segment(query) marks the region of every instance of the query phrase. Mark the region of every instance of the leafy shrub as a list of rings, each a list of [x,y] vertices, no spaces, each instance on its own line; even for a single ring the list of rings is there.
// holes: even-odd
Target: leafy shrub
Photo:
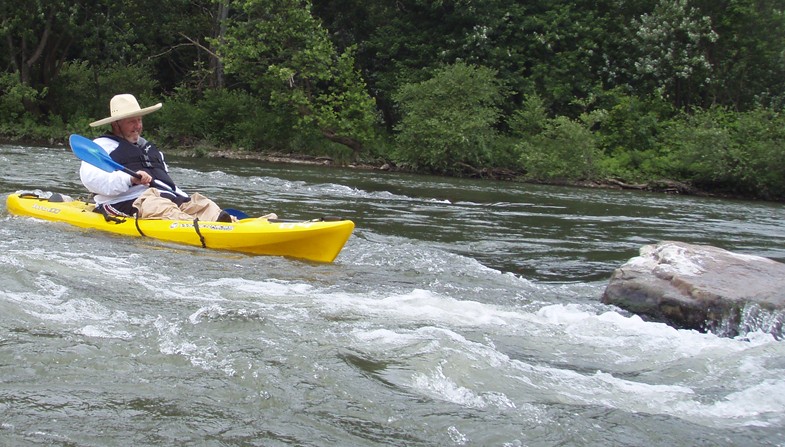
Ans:
[[[149,66],[141,64],[135,65],[115,65],[101,71],[98,88],[102,99],[106,101],[98,102],[108,109],[109,100],[116,94],[129,93],[133,94],[144,108],[150,103],[159,102],[159,97],[153,93],[158,85],[157,81],[151,77],[154,72]]]
[[[748,169],[742,177],[743,184],[748,184],[753,188],[756,196],[767,199],[785,199],[785,142],[785,116],[780,112],[775,112],[770,109],[759,108],[751,111],[738,114],[734,129],[736,141],[745,146],[749,159]]]
[[[526,177],[532,180],[545,181],[583,180],[598,178],[601,174],[601,154],[597,147],[596,137],[584,123],[560,116],[546,121],[540,133],[524,137],[517,145],[520,154],[520,162],[526,170]]]
[[[628,151],[647,151],[657,148],[659,141],[659,137],[665,123],[675,114],[673,110],[662,98],[655,96],[645,99],[627,95],[617,90],[609,93],[614,104],[608,108],[599,124],[598,135],[601,136],[600,145],[608,154],[619,150]]]
[[[74,61],[65,63],[57,75],[50,83],[46,99],[50,112],[50,120],[59,117],[65,124],[83,117],[92,117],[99,119],[107,115],[108,107],[108,102],[100,103],[96,97],[98,90],[98,85],[96,84],[97,74],[87,62]]]
[[[160,114],[160,125],[156,133],[161,138],[171,143],[183,146],[193,146],[200,142],[220,146],[239,147],[247,149],[276,146],[290,138],[291,127],[285,119],[285,115],[277,114],[266,105],[264,101],[244,91],[238,90],[217,89],[207,91],[200,99],[187,92],[182,92],[169,99]]]
[[[280,115],[274,114],[263,100],[244,91],[220,89],[221,90],[208,90],[198,105],[205,130],[207,138],[218,143],[232,144],[247,148],[252,148],[271,145],[285,137],[284,131],[289,126],[282,120]]]
[[[11,125],[17,124],[26,111],[24,105],[25,101],[34,102],[40,98],[41,93],[31,87],[21,84],[18,73],[0,73],[0,122]]]
[[[543,99],[536,94],[532,94],[525,97],[520,109],[515,111],[508,120],[511,135],[520,138],[525,138],[540,134],[545,128],[548,122],[548,118],[546,105]]]
[[[592,114],[595,118],[591,127],[597,137],[597,145],[603,156],[600,163],[606,175],[632,181],[644,181],[664,177],[672,177],[672,152],[668,146],[662,144],[661,140],[664,130],[676,112],[663,98],[655,95],[644,98],[632,96],[619,89],[604,92],[601,96],[602,109],[595,110]]]
[[[683,178],[692,180],[697,187],[716,191],[752,195],[764,198],[785,198],[785,167],[782,162],[785,158],[785,116],[767,109],[758,109],[748,112],[733,112],[723,108],[716,107],[697,112],[672,122],[662,144],[673,148],[677,172]]]
[[[507,93],[506,88],[496,77],[496,71],[488,68],[457,63],[436,71],[431,79],[423,82],[405,84],[394,96],[403,116],[396,128],[397,161],[438,173],[459,174],[468,166],[484,166],[491,159],[490,148],[497,137],[494,127],[499,118],[500,112],[498,106]]]
[[[176,95],[168,98],[164,106],[159,112],[159,125],[154,131],[155,135],[163,142],[170,145],[192,147],[205,136],[201,126],[201,114],[195,104],[194,99],[188,93]]]

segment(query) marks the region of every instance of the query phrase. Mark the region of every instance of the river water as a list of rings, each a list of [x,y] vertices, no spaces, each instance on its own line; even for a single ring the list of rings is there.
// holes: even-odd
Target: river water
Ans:
[[[172,445],[211,446],[785,446],[785,344],[758,330],[732,339],[644,321],[599,301],[612,270],[637,254],[640,246],[662,240],[682,240],[785,261],[785,208],[780,204],[466,180],[232,160],[172,159],[173,175],[185,190],[202,192],[222,204],[254,215],[273,211],[288,219],[337,215],[354,219],[357,229],[335,262],[328,265],[271,257],[255,257],[102,234],[7,214],[3,200],[10,192],[40,190],[84,196],[77,174],[79,163],[67,148],[0,146],[0,368],[0,446],[149,446]]]

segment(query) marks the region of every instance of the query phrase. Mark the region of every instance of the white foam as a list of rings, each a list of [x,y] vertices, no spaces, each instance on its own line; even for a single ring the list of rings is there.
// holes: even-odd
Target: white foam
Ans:
[[[783,420],[783,413],[785,409],[785,380],[767,379],[762,383],[728,394],[724,399],[708,406],[688,407],[687,412],[694,416],[699,416],[741,420],[744,425],[769,426],[769,422],[764,422],[750,418],[754,416],[765,416],[769,415],[779,420]]]
[[[764,361],[751,361],[750,356],[757,350],[765,350],[767,359],[784,349],[770,336],[762,335],[753,339],[729,339],[687,330],[678,330],[661,323],[648,323],[636,316],[627,317],[615,312],[597,312],[602,306],[568,304],[549,305],[532,312],[442,297],[426,290],[414,290],[410,293],[371,300],[342,295],[331,304],[342,312],[353,311],[372,318],[368,327],[356,326],[352,332],[358,350],[370,352],[370,356],[392,356],[400,369],[411,370],[409,381],[399,383],[427,396],[472,408],[518,411],[533,402],[556,402],[574,405],[604,406],[630,412],[668,415],[711,426],[769,426],[781,422],[785,416],[785,382],[771,375]],[[468,340],[460,331],[491,326],[496,337],[505,331],[526,341],[533,337],[537,339],[525,344],[542,350],[539,357],[559,359],[564,352],[566,365],[604,361],[606,368],[587,373],[538,362],[531,363],[511,357],[491,340]],[[726,396],[713,396],[715,379],[736,389]],[[389,330],[390,318],[422,326],[412,329]],[[390,374],[389,381],[404,380],[400,374]],[[631,371],[636,379],[617,376]],[[735,383],[728,382],[734,376],[744,377]],[[372,321],[378,321],[382,327],[373,327]]]
[[[84,335],[88,337],[97,338],[119,339],[130,340],[134,337],[130,332],[122,330],[114,330],[104,326],[88,325],[80,329],[77,333]]]
[[[395,295],[375,300],[370,300],[365,296],[358,296],[347,294],[337,294],[322,298],[322,305],[331,312],[336,313],[361,314],[367,316],[374,316],[382,318],[394,318],[409,321],[436,321],[463,326],[506,325],[512,320],[518,320],[520,315],[513,311],[507,311],[491,305],[468,300],[459,300],[454,298],[441,296],[427,290],[416,289],[408,293]]]
[[[195,339],[200,343],[198,344],[194,341],[190,341],[189,337],[185,335],[181,335],[181,324],[167,321],[162,317],[160,317],[153,323],[159,334],[159,349],[162,354],[180,356],[186,359],[194,366],[207,370],[221,370],[228,376],[234,376],[236,371],[231,360],[227,358],[222,357],[218,354],[219,350],[213,341],[208,339],[203,338]]]
[[[207,287],[213,287],[218,289],[227,288],[250,295],[256,295],[260,294],[277,296],[298,295],[307,294],[313,290],[313,286],[303,283],[296,283],[280,280],[268,280],[262,281],[250,280],[239,278],[223,278],[205,282],[200,286]]]
[[[471,408],[476,408],[483,409],[491,406],[499,408],[515,409],[516,405],[502,393],[490,392],[479,394],[472,390],[466,387],[458,385],[455,381],[445,375],[440,364],[430,374],[418,373],[413,374],[411,385],[415,388],[437,398]]]

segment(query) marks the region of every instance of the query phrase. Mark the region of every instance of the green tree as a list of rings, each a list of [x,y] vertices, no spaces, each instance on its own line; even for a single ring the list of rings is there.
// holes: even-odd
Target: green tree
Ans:
[[[363,144],[375,139],[375,126],[378,121],[373,100],[367,92],[362,77],[355,66],[354,49],[350,47],[340,53],[329,39],[327,31],[311,13],[310,0],[237,0],[232,4],[239,13],[229,20],[224,42],[218,44],[228,73],[233,74],[246,83],[256,94],[269,98],[271,105],[285,108],[295,112],[298,119],[297,125],[305,129],[316,128],[328,140],[350,147],[356,155],[362,151]]]
[[[497,137],[495,128],[500,116],[500,104],[509,93],[503,83],[497,79],[495,71],[485,67],[478,67],[460,62],[435,71],[429,80],[405,85],[393,96],[403,116],[396,127],[398,148],[397,155],[398,160],[416,167],[438,173],[457,174],[488,164],[491,160],[491,150]]]
[[[712,18],[712,25],[719,37],[712,45],[710,57],[715,81],[713,88],[708,94],[709,102],[703,105],[718,104],[745,111],[754,109],[758,106],[780,108],[785,108],[785,9],[781,0],[693,0],[692,4]]]
[[[124,5],[120,18],[115,10],[107,11],[106,27],[130,26],[133,39],[129,41],[128,51],[112,60],[132,64],[144,64],[150,67],[162,90],[168,93],[173,91],[177,86],[184,85],[198,93],[210,88],[219,88],[224,85],[223,68],[211,41],[220,41],[228,12],[228,0],[121,0]],[[109,0],[113,5],[119,2]]]
[[[425,80],[430,70],[460,61],[492,68],[498,72],[497,76],[516,92],[503,106],[503,113],[510,114],[520,105],[525,95],[536,94],[543,98],[552,112],[577,115],[584,111],[574,100],[588,98],[602,87],[604,81],[615,82],[618,70],[610,65],[630,50],[620,43],[629,38],[628,31],[623,25],[641,11],[647,11],[645,2],[612,0],[590,1],[538,1],[490,0],[482,2],[462,0],[402,0],[394,2],[364,2],[357,0],[314,0],[316,10],[331,30],[331,37],[342,45],[353,43],[358,46],[358,58],[370,87],[384,114],[386,124],[392,128],[400,117],[390,97],[401,85]]]
[[[712,22],[710,17],[701,13],[698,9],[688,6],[687,0],[660,0],[652,12],[644,14],[639,18],[632,21],[631,28],[634,33],[638,56],[634,62],[635,71],[645,85],[649,87],[648,92],[659,94],[669,99],[677,107],[689,107],[702,104],[701,96],[714,80],[709,54],[709,46],[718,39],[718,35],[712,28]]]
[[[69,115],[61,109],[60,101],[68,95],[64,92],[57,93],[49,86],[68,88],[67,83],[78,78],[78,92],[84,95],[76,99],[91,103],[100,102],[118,91],[119,86],[109,85],[107,91],[102,91],[98,80],[104,71],[116,71],[123,66],[143,66],[159,84],[171,88],[198,64],[194,61],[199,57],[198,45],[187,38],[185,31],[203,36],[212,24],[202,8],[213,4],[211,0],[29,0],[21,2],[7,1],[0,6],[0,45],[4,66],[19,76],[21,84],[39,91],[36,101],[26,100],[26,106],[31,115],[40,120],[46,119],[50,113],[60,116]],[[93,79],[89,88],[83,88],[84,75]],[[76,66],[85,62],[78,70],[85,72],[76,77]],[[64,68],[71,71],[58,80]]]
[[[39,95],[45,92],[45,87],[57,73],[67,56],[69,48],[77,37],[73,24],[78,21],[78,7],[66,0],[32,0],[23,2],[4,1],[0,7],[0,45],[3,49],[4,61],[19,77],[20,85],[37,91]],[[40,102],[33,100],[36,95],[24,95],[23,99],[26,109],[33,114],[40,114]]]

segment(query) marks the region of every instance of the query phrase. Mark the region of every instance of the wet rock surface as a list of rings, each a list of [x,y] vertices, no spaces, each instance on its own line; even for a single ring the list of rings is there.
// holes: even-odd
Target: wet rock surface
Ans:
[[[613,272],[602,298],[603,303],[615,305],[650,320],[664,322],[676,327],[709,331],[730,336],[759,329],[781,338],[785,319],[785,264],[763,257],[740,254],[718,248],[664,240],[658,244],[642,246],[639,256],[631,259]]]

